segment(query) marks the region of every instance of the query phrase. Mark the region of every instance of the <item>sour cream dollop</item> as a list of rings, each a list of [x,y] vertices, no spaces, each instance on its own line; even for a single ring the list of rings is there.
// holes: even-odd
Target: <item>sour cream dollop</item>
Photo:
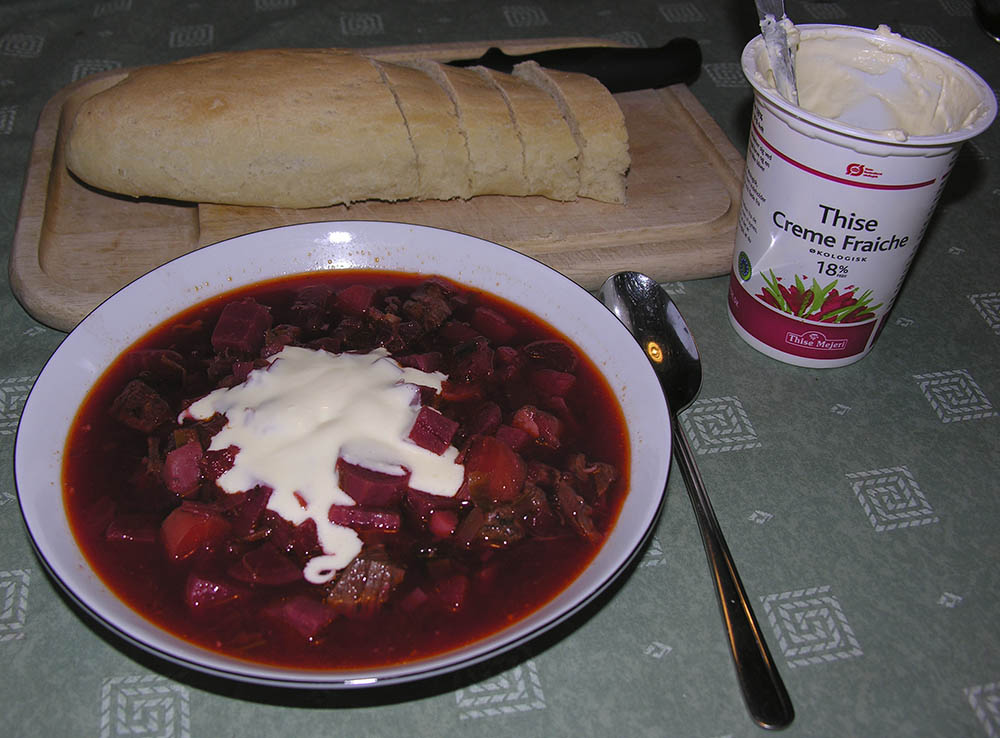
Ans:
[[[410,473],[409,487],[428,493],[450,497],[456,494],[463,481],[464,469],[456,460],[459,451],[452,446],[439,456],[407,438],[420,409],[418,385],[440,390],[445,375],[401,366],[381,347],[368,353],[336,353],[290,346],[274,356],[270,366],[252,371],[242,384],[215,390],[188,407],[179,418],[205,420],[220,412],[228,422],[212,439],[210,450],[238,447],[234,465],[216,481],[226,493],[237,493],[263,484],[273,489],[267,507],[295,525],[314,520],[323,554],[308,561],[303,576],[312,583],[329,581],[361,552],[362,541],[354,530],[328,521],[330,505],[355,505],[355,501],[339,486],[336,464],[338,458],[375,471],[392,474]]]
[[[910,42],[883,25],[868,34],[837,27],[800,29],[786,21],[785,26],[792,47],[800,107],[817,115],[854,127],[883,133],[888,138],[904,142],[911,136],[930,136],[951,133],[972,125],[988,110],[982,102],[982,92],[973,85],[958,63]],[[762,43],[756,61],[758,78],[768,87],[774,87],[773,75]]]

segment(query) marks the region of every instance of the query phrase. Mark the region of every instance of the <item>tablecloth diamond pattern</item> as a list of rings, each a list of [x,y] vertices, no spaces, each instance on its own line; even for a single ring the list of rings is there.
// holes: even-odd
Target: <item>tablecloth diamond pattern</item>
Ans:
[[[926,398],[943,423],[959,422],[993,417],[997,414],[992,403],[976,380],[964,369],[958,369],[913,376]]]
[[[909,470],[905,467],[900,467],[851,473],[846,475],[865,513],[875,530],[879,532],[936,523],[940,520]]]
[[[26,621],[28,614],[28,597],[31,578],[29,570],[12,570],[10,571],[0,571],[0,643],[24,638]]]
[[[681,422],[688,433],[691,445],[697,454],[713,454],[757,448],[761,445],[750,419],[738,397],[722,397],[696,400],[683,415]]]
[[[762,598],[765,612],[777,638],[778,646],[790,666],[795,667],[808,666],[859,657],[864,654],[844,613],[838,598],[832,594],[829,584],[768,595]]]
[[[163,677],[155,675],[110,676],[102,684],[100,702],[100,738],[121,738],[127,736],[137,736],[141,738],[191,738],[189,690]]]
[[[545,709],[546,705],[544,693],[536,665],[531,659],[522,665],[518,665],[496,677],[456,691],[455,696],[456,704],[460,709],[460,718],[465,721],[488,717]]]

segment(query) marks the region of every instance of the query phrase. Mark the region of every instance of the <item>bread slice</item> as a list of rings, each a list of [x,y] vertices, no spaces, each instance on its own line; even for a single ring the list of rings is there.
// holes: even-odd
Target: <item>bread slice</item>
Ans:
[[[532,60],[516,64],[512,72],[515,76],[537,86],[552,95],[570,126],[580,150],[580,196],[615,203],[625,203],[626,187],[625,175],[630,164],[627,130],[621,109],[608,90],[595,79],[587,75],[543,68]]]
[[[304,50],[299,49],[216,53],[133,71],[122,82],[82,103],[66,144],[68,167],[90,185],[121,193],[201,202],[305,208],[370,199],[395,200],[411,197],[418,190],[416,156],[396,100],[370,59],[345,50]]]
[[[507,105],[497,88],[475,72],[468,69],[448,66],[431,60],[419,59],[410,63],[428,74],[439,83],[453,101],[462,130],[466,138],[472,169],[472,194],[522,195],[531,194],[524,173],[522,147]]]
[[[472,171],[468,148],[460,127],[455,107],[439,84],[423,71],[405,66],[382,62],[375,62],[393,93],[405,121],[416,156],[418,186],[415,196],[420,199],[470,198]]]
[[[518,78],[482,67],[473,67],[475,71],[497,87],[508,105],[523,149],[525,175],[530,193],[546,196],[551,199],[567,201],[577,198],[580,186],[579,163],[579,148],[567,123],[553,98],[543,90]]]

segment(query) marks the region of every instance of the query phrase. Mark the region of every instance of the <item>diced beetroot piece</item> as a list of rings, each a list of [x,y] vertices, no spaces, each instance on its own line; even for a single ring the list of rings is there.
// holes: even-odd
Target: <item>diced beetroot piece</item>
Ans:
[[[449,321],[443,325],[438,333],[440,338],[450,344],[455,345],[471,341],[478,337],[479,333],[467,323],[456,321]]]
[[[431,513],[437,508],[440,496],[411,489],[407,491],[405,497],[406,505],[416,518],[424,521],[428,520]]]
[[[531,405],[525,405],[518,409],[513,416],[511,425],[524,431],[537,441],[552,448],[559,448],[561,444],[562,422],[556,417]]]
[[[140,514],[118,514],[111,519],[105,530],[105,539],[111,541],[148,544],[157,542],[159,530],[159,524],[154,516]]]
[[[506,444],[514,451],[519,453],[535,440],[527,432],[520,428],[504,424],[502,424],[497,429],[494,434],[496,438]]]
[[[237,446],[231,445],[224,449],[210,450],[204,452],[201,462],[201,470],[204,478],[210,481],[215,481],[227,471],[232,468],[239,450]]]
[[[303,580],[303,572],[287,555],[270,542],[265,543],[249,551],[243,555],[239,562],[230,568],[229,574],[238,580],[257,586],[280,586]]]
[[[176,561],[186,558],[197,551],[217,544],[223,540],[230,530],[230,524],[221,514],[207,510],[205,507],[186,502],[174,509],[163,521],[160,528],[160,534],[166,552],[169,558]]]
[[[565,397],[575,384],[577,378],[573,374],[552,369],[542,368],[533,370],[530,374],[530,382],[541,393],[548,396]]]
[[[126,368],[126,372],[130,377],[144,374],[155,379],[176,382],[182,382],[186,373],[183,364],[183,358],[178,352],[167,349],[137,349],[127,353],[123,359]]]
[[[285,347],[294,343],[299,339],[302,331],[298,326],[283,324],[266,331],[263,346],[260,353],[261,357],[266,358],[281,352]]]
[[[493,435],[501,424],[502,420],[502,412],[500,407],[497,403],[490,401],[481,406],[464,424],[463,429],[466,435],[470,436],[475,435]]]
[[[225,386],[227,382],[232,383],[231,375],[234,358],[231,354],[216,354],[207,361],[206,372],[208,377],[212,379],[219,380],[219,386]]]
[[[466,382],[461,382],[449,380],[445,380],[442,384],[442,388],[441,395],[442,399],[448,402],[464,402],[481,401],[485,399],[486,392],[483,383],[478,381]]]
[[[197,492],[201,481],[201,462],[204,455],[200,444],[197,440],[193,440],[167,453],[162,470],[163,481],[170,491],[182,497],[190,496]]]
[[[237,600],[248,595],[248,591],[244,588],[218,577],[206,577],[193,573],[188,576],[185,585],[185,601],[189,609],[193,612],[204,612]]]
[[[357,506],[347,506],[331,505],[327,518],[334,524],[361,530],[376,530],[389,533],[398,532],[401,526],[401,517],[396,511]]]
[[[323,337],[313,340],[308,344],[310,348],[326,351],[330,353],[338,353],[342,351],[345,337],[341,334],[335,333],[328,336]]]
[[[418,402],[422,405],[427,405],[433,402],[434,398],[438,395],[436,388],[420,385],[418,385]]]
[[[299,560],[318,555],[323,551],[319,541],[317,527],[314,519],[310,518],[298,525],[292,526],[291,536],[284,549]]]
[[[450,537],[454,534],[458,524],[458,516],[456,511],[445,509],[437,509],[430,513],[428,520],[428,528],[432,535],[442,539]]]
[[[418,490],[408,489],[404,498],[407,507],[413,516],[426,523],[434,511],[443,509],[450,510],[457,510],[461,503],[454,497],[447,497],[424,492]]]
[[[405,612],[412,613],[428,602],[430,598],[426,591],[419,587],[416,587],[399,599],[399,606]]]
[[[372,285],[356,284],[340,290],[336,294],[336,306],[346,314],[358,316],[363,315],[373,305],[376,292]]]
[[[309,333],[317,333],[328,327],[327,306],[334,289],[329,285],[319,284],[306,286],[298,291],[294,302],[291,308],[296,323]]]
[[[348,344],[357,334],[361,333],[366,341],[370,339],[364,332],[365,325],[361,318],[352,316],[345,316],[337,325],[331,335],[336,335],[341,336],[344,343],[344,351],[349,348]]]
[[[239,538],[245,538],[254,533],[269,500],[273,490],[266,486],[258,486],[244,494],[244,499],[237,509],[232,518],[232,533]]]
[[[251,298],[228,303],[223,309],[212,333],[211,344],[214,350],[220,353],[228,351],[239,354],[257,354],[264,343],[265,333],[272,325],[272,316],[268,307],[260,304]]]
[[[471,381],[488,379],[493,374],[494,360],[494,351],[481,335],[471,342],[463,344],[456,349],[457,360],[449,376],[457,380]]]
[[[510,382],[518,377],[529,361],[527,356],[521,350],[508,346],[499,346],[495,352],[495,373],[503,382]]]
[[[524,351],[531,360],[539,366],[566,372],[573,372],[576,368],[579,360],[577,354],[569,345],[562,341],[553,339],[535,341],[522,347]]]
[[[513,500],[521,491],[526,477],[526,465],[522,458],[505,443],[492,436],[477,436],[472,439],[464,459],[465,471],[465,481],[469,486],[474,500],[480,495],[484,495],[494,503]]]
[[[375,507],[391,507],[397,504],[407,487],[409,480],[409,472],[402,475],[393,475],[375,471],[347,462],[343,458],[339,458],[336,464],[339,485],[357,504]]]
[[[167,402],[152,388],[140,380],[136,379],[129,382],[113,402],[110,410],[111,416],[131,428],[147,434],[166,422],[172,420],[175,416]]]
[[[469,585],[469,580],[467,576],[463,574],[456,574],[437,582],[435,589],[435,594],[446,608],[452,612],[456,612],[462,608],[468,595]]]
[[[279,621],[288,626],[302,637],[308,640],[316,638],[336,617],[336,612],[325,604],[305,595],[296,595],[290,598],[271,604],[262,611],[265,615]]]
[[[443,359],[443,355],[439,352],[434,351],[424,353],[403,355],[396,358],[397,363],[405,367],[415,368],[428,373],[437,371],[440,369]]]
[[[488,307],[479,306],[474,309],[470,323],[474,328],[496,345],[507,343],[517,334],[517,328],[509,323],[503,315]]]
[[[540,398],[540,404],[548,411],[571,426],[576,424],[575,418],[565,398],[553,395],[550,395]]]
[[[431,407],[424,406],[419,411],[408,436],[417,445],[439,455],[448,449],[459,426],[457,422],[445,416]]]
[[[266,532],[266,540],[270,542],[280,550],[287,552],[292,549],[296,526],[272,510],[265,508],[258,521],[257,527],[259,531]]]

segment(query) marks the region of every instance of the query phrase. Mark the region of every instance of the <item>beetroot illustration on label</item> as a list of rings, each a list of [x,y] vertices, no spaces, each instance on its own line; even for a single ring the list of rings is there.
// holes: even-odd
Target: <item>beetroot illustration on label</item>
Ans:
[[[757,296],[766,303],[779,310],[803,319],[829,323],[855,323],[875,318],[874,310],[881,307],[881,303],[871,305],[872,291],[868,289],[858,297],[856,286],[848,285],[842,293],[836,288],[839,280],[835,280],[823,287],[814,278],[808,289],[802,281],[810,278],[806,275],[795,275],[793,284],[789,287],[781,283],[782,278],[775,276],[772,270],[768,276],[763,276],[766,285]]]

